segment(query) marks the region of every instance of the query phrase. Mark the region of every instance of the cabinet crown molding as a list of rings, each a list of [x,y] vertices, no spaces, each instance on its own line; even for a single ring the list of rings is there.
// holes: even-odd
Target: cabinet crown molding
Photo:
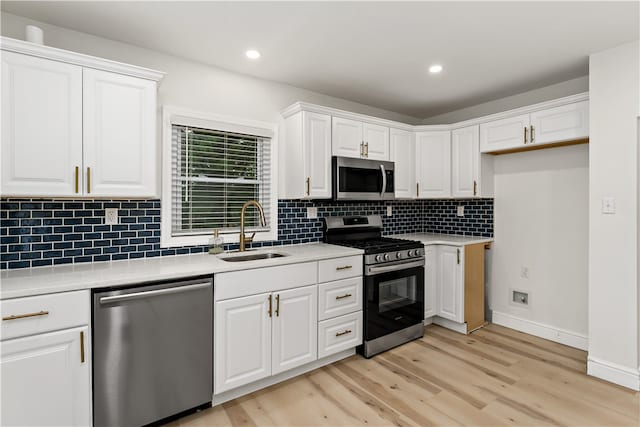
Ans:
[[[589,100],[589,92],[584,92],[578,94],[567,96],[497,113],[450,124],[414,125],[378,118],[361,114],[305,102],[297,102],[282,110],[281,115],[286,118],[301,111],[306,111],[318,113],[376,124],[393,128],[416,132],[440,131],[444,131],[457,129],[501,119],[534,112],[546,109],[579,102]]]
[[[7,37],[0,37],[0,49],[57,61],[81,66],[145,79],[158,82],[163,78],[166,73],[155,70],[83,54],[44,45],[37,44]]]

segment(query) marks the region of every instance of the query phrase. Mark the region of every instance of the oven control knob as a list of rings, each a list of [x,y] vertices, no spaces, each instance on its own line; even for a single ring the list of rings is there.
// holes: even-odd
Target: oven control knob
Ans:
[[[409,257],[414,256],[416,255],[415,251],[409,250],[407,254],[408,256]]]
[[[384,254],[384,260],[386,261],[390,259],[390,258],[389,254]]]
[[[375,257],[375,261],[378,262],[380,262],[382,258],[381,255],[376,255]]]

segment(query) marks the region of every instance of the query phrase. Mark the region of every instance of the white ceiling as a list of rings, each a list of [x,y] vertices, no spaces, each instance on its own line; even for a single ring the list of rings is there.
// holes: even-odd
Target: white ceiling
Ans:
[[[416,117],[423,118],[555,83],[588,74],[588,54],[639,38],[639,2],[262,2],[91,2],[87,1],[33,2],[1,1],[3,11],[72,29],[136,45],[239,72],[296,86]],[[243,55],[248,48],[260,50],[263,58],[252,62]],[[444,65],[444,72],[437,76],[428,75],[428,66],[436,62]]]

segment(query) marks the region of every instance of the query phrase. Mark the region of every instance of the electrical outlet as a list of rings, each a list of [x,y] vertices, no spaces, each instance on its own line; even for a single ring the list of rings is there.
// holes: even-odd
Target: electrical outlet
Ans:
[[[118,223],[118,209],[114,208],[106,208],[105,211],[105,224],[110,225],[114,225]]]
[[[457,206],[457,216],[460,217],[464,217],[464,206]]]
[[[307,207],[307,218],[309,219],[313,219],[317,218],[317,207]]]
[[[521,277],[525,279],[528,279],[529,275],[529,271],[528,267],[524,266],[522,266],[521,269]]]
[[[390,205],[385,209],[387,209],[386,216],[392,216],[392,206]]]

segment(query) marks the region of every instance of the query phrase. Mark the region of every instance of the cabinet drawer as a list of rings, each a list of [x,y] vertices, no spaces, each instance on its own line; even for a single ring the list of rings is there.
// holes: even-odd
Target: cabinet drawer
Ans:
[[[317,267],[316,262],[308,262],[287,265],[224,273],[219,273],[214,276],[214,301],[218,301],[269,292],[316,284],[317,282]]]
[[[324,320],[362,310],[362,295],[363,279],[361,275],[358,277],[350,278],[337,281],[320,284],[318,288],[318,320]]]
[[[362,310],[354,313],[319,322],[318,327],[318,358],[322,358],[353,347],[362,344],[363,335],[362,334],[362,327],[363,319]]]
[[[351,277],[362,276],[363,272],[363,266],[362,268],[363,259],[362,255],[358,255],[354,256],[346,257],[319,261],[319,275],[318,280],[320,283],[338,280]]]
[[[50,331],[89,324],[90,302],[89,291],[77,291],[4,300],[0,301],[0,310],[2,318],[1,325],[1,335],[3,340]]]

